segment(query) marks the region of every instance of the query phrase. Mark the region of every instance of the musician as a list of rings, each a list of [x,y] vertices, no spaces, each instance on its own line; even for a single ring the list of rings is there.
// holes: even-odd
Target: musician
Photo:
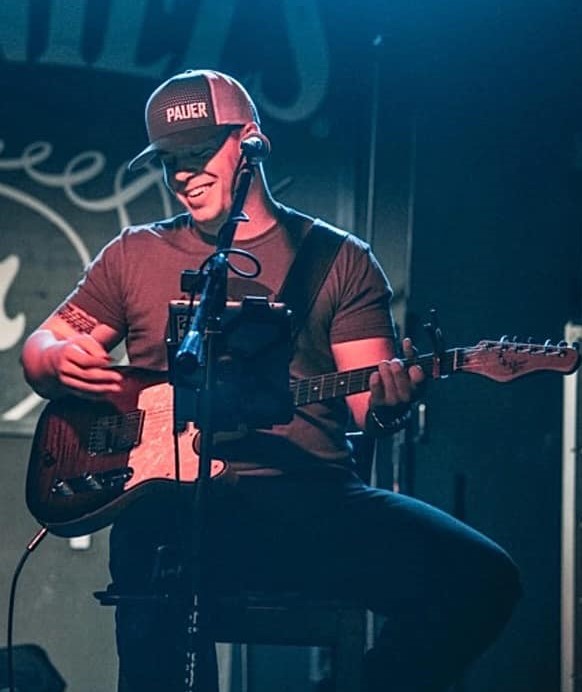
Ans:
[[[355,473],[345,432],[349,416],[372,436],[391,435],[406,423],[409,407],[425,377],[420,366],[405,368],[396,354],[388,282],[368,245],[349,233],[344,239],[294,346],[291,375],[298,378],[380,364],[370,379],[370,391],[301,407],[289,423],[253,432],[217,447],[236,475],[237,483],[212,486],[205,569],[216,590],[273,589],[348,598],[386,616],[385,626],[365,661],[367,691],[443,692],[476,657],[494,641],[509,618],[520,591],[517,569],[506,553],[492,541],[444,513],[417,500],[367,486]],[[201,265],[214,249],[218,233],[229,216],[241,162],[241,143],[253,136],[263,137],[255,104],[244,88],[230,76],[207,70],[189,70],[164,82],[151,96],[145,109],[149,144],[129,165],[133,171],[151,162],[161,163],[166,183],[185,210],[174,218],[125,229],[101,251],[68,297],[27,340],[21,356],[26,379],[39,394],[50,399],[68,394],[95,400],[121,391],[123,376],[111,366],[110,350],[124,339],[131,365],[157,370],[167,370],[165,336],[168,302],[183,297],[179,290],[181,271]],[[229,276],[229,297],[237,301],[248,295],[276,297],[302,241],[312,227],[313,219],[278,203],[272,196],[260,165],[243,208],[248,220],[238,224],[234,244],[258,257],[263,270],[256,280]],[[158,603],[127,603],[117,608],[117,643],[124,689],[139,692],[181,689],[183,663],[180,657],[181,628],[176,612]],[[123,592],[149,591],[160,545],[171,555],[187,514],[176,513],[173,501],[160,494],[138,500],[125,509],[112,528],[110,566],[115,585]],[[415,354],[409,338],[402,343],[404,357]],[[326,225],[317,221],[312,232]]]

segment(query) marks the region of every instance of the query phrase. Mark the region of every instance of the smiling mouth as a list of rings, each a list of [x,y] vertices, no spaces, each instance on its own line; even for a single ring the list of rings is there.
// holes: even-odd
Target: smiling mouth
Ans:
[[[192,199],[197,199],[203,195],[212,187],[213,183],[204,183],[206,184],[197,185],[193,187],[187,192],[187,196]]]

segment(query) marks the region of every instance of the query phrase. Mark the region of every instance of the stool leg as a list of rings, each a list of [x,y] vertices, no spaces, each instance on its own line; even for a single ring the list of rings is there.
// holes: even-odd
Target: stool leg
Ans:
[[[218,674],[219,688],[219,692],[230,692],[232,688],[233,656],[233,650],[234,644],[228,643],[219,643],[216,645],[217,651]]]
[[[241,692],[250,692],[250,680],[249,657],[249,645],[243,642],[240,646],[240,659],[241,681]]]
[[[340,631],[334,649],[334,670],[335,692],[363,692],[363,643],[365,639],[365,618],[363,613],[352,613],[341,614]]]
[[[309,666],[309,679],[312,684],[316,684],[326,679],[330,679],[332,675],[332,655],[329,647],[321,647],[316,646],[310,647]]]

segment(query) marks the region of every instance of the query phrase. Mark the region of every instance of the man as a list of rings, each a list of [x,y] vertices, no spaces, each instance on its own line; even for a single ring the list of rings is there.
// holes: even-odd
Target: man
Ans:
[[[366,660],[366,686],[369,691],[443,692],[500,631],[509,616],[519,592],[517,572],[509,557],[491,541],[441,512],[415,500],[366,486],[354,472],[345,432],[349,413],[359,427],[375,435],[390,435],[404,425],[410,403],[424,377],[420,366],[406,367],[396,358],[387,280],[366,244],[347,234],[294,345],[291,375],[297,378],[379,364],[368,385],[371,391],[298,408],[291,423],[248,433],[244,438],[217,448],[237,474],[237,484],[211,495],[209,552],[204,556],[207,575],[217,590],[244,588],[290,590],[350,598],[386,616],[386,625]],[[229,217],[241,163],[241,143],[261,134],[258,115],[250,96],[237,81],[216,71],[187,71],[164,82],[151,96],[145,110],[150,145],[129,164],[133,170],[156,158],[162,163],[166,183],[186,212],[172,219],[127,229],[104,248],[69,297],[28,339],[21,354],[26,378],[38,393],[49,398],[69,394],[97,399],[119,391],[123,385],[121,373],[111,368],[109,351],[124,338],[131,365],[158,370],[167,369],[165,339],[168,301],[182,297],[178,291],[181,270],[199,266],[213,252],[219,231]],[[237,226],[235,245],[255,254],[263,267],[257,281],[229,276],[229,297],[238,301],[246,295],[277,296],[300,245],[309,232],[321,232],[323,225],[274,201],[260,166],[243,207],[248,219]],[[126,603],[118,608],[117,627],[121,674],[128,689],[144,691],[181,689],[180,626],[168,607]],[[162,497],[151,496],[133,504],[116,522],[111,537],[111,568],[114,582],[121,591],[147,591],[159,546],[175,547],[184,521]],[[403,340],[404,356],[413,356],[412,342]]]

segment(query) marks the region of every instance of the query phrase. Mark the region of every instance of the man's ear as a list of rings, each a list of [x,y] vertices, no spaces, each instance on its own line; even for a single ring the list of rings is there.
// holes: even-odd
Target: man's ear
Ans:
[[[252,135],[252,134],[260,132],[260,129],[258,124],[254,122],[248,122],[241,128],[240,135],[241,140],[247,137]]]

